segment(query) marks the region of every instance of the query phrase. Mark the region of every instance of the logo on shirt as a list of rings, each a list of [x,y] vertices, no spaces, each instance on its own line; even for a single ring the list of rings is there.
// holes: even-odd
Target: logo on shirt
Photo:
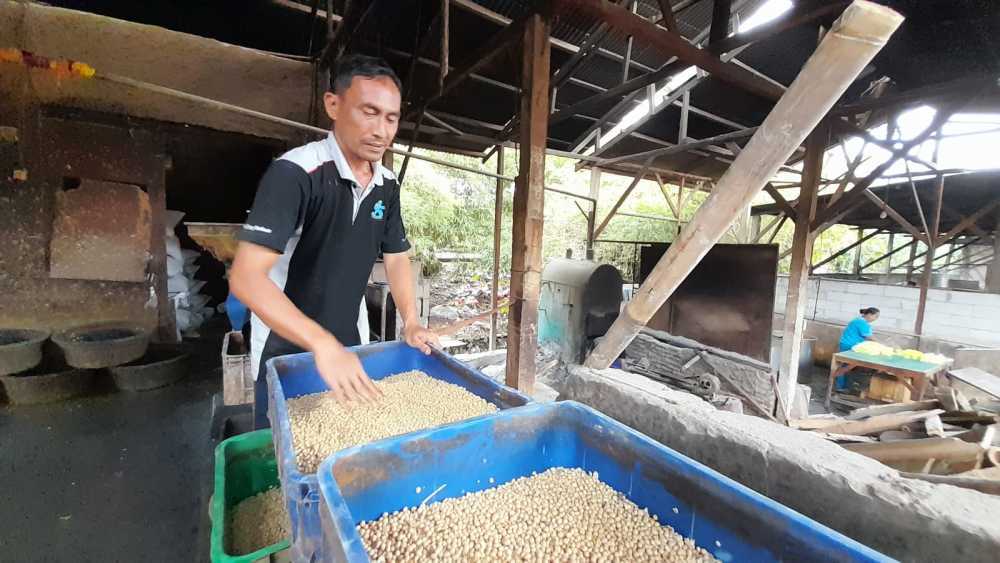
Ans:
[[[372,212],[371,217],[376,220],[382,220],[384,216],[385,206],[382,200],[378,200],[375,204]]]

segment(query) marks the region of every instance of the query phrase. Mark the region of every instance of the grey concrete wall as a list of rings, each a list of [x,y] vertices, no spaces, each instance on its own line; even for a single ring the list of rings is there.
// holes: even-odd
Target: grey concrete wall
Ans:
[[[977,347],[966,344],[928,336],[919,337],[913,334],[882,330],[874,327],[874,339],[892,347],[917,349],[925,352],[942,354],[955,359],[954,368],[975,367],[1000,376],[1000,348]],[[813,360],[818,365],[829,366],[832,355],[838,350],[840,337],[845,325],[837,323],[823,321],[807,320],[804,335],[816,339],[813,348]],[[782,318],[778,315],[776,323]]]
[[[877,462],[845,450],[817,436],[780,426],[760,418],[719,411],[692,395],[675,391],[646,378],[616,370],[595,371],[572,365],[556,382],[561,397],[586,403],[625,424],[791,508],[884,553],[904,561],[995,561],[1000,547],[1000,498],[979,492],[900,478],[897,472]]]

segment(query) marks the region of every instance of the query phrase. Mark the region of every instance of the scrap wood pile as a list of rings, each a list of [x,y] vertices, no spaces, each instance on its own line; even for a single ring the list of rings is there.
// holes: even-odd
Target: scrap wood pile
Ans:
[[[823,415],[790,421],[790,425],[804,431],[810,431],[839,444],[846,449],[867,456],[902,472],[902,476],[963,487],[1000,495],[1000,401],[967,399],[953,387],[941,386],[934,389],[935,399],[870,406],[855,409],[845,416]]]

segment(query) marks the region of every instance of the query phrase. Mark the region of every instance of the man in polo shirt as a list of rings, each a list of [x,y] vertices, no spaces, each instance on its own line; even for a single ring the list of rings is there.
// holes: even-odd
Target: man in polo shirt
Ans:
[[[255,375],[255,423],[258,428],[267,427],[264,363],[275,356],[304,351],[313,352],[318,372],[339,401],[375,401],[381,395],[364,371],[358,357],[346,348],[368,341],[367,315],[363,295],[375,259],[382,253],[391,291],[403,321],[406,342],[428,354],[437,337],[419,324],[406,236],[400,212],[399,182],[380,162],[397,131],[401,105],[400,82],[392,70],[380,59],[352,54],[341,59],[331,77],[330,91],[324,95],[324,106],[335,127],[326,139],[295,148],[273,162],[260,182],[252,210],[238,237],[241,241],[230,274],[231,292],[252,310],[251,360]]]

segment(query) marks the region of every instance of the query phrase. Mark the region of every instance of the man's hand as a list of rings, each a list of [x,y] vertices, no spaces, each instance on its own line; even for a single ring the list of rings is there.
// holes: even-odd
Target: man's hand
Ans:
[[[333,393],[338,403],[343,404],[352,401],[357,401],[366,403],[378,400],[383,395],[367,375],[357,355],[348,350],[338,342],[332,340],[314,349],[314,356],[318,372]]]
[[[431,354],[431,345],[440,346],[438,335],[432,332],[418,323],[404,325],[404,335],[406,343],[410,346],[419,349],[425,354]]]

